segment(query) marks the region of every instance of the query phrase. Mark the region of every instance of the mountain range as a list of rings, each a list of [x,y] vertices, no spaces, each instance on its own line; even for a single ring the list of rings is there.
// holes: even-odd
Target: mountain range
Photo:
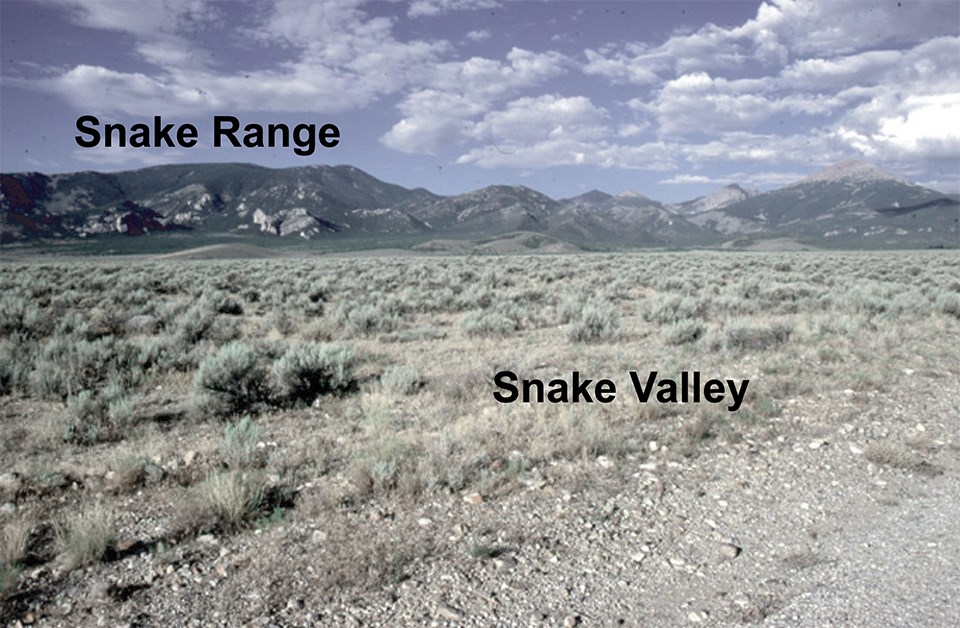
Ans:
[[[959,198],[911,183],[865,162],[844,161],[778,190],[763,192],[732,185],[684,203],[662,203],[632,191],[616,195],[594,190],[575,197],[557,200],[521,185],[496,185],[459,195],[441,197],[422,188],[409,189],[382,181],[352,166],[313,166],[279,169],[236,163],[168,165],[115,173],[82,172],[62,174],[18,173],[0,175],[0,243],[96,238],[111,235],[135,236],[172,231],[199,234],[265,234],[279,238],[344,239],[366,236],[401,236],[459,238],[488,237],[517,232],[535,232],[582,245],[625,246],[744,246],[758,241],[785,238],[807,245],[829,247],[958,247]]]

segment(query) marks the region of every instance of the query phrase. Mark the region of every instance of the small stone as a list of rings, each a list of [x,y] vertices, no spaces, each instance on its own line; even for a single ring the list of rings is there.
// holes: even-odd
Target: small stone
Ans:
[[[437,614],[441,618],[454,621],[462,619],[464,615],[460,610],[449,605],[441,603],[438,607]]]
[[[741,548],[731,543],[721,543],[719,546],[719,552],[721,557],[726,560],[731,560],[737,558],[740,554],[742,550]]]
[[[316,544],[321,544],[327,541],[328,535],[325,531],[321,530],[315,530],[312,534],[310,538],[311,543]]]
[[[818,449],[826,445],[828,443],[822,439],[818,439],[809,443],[808,446],[811,449]]]
[[[687,616],[688,620],[692,623],[701,623],[704,619],[703,615],[695,611],[691,611]]]
[[[602,455],[597,457],[596,461],[599,466],[606,469],[612,468],[614,466],[614,462],[608,457]]]
[[[498,570],[505,570],[512,567],[516,565],[517,563],[516,559],[511,556],[502,555],[497,557],[492,560],[493,566]]]
[[[686,563],[682,558],[674,557],[669,558],[669,564],[675,568],[679,568],[683,567]]]
[[[197,537],[197,542],[204,544],[217,544],[217,539],[214,535],[210,534],[204,534]]]
[[[648,443],[648,447],[649,451],[654,452],[658,451],[660,448],[659,442],[655,440],[653,440]]]
[[[4,502],[0,507],[0,514],[7,515],[11,515],[15,513],[17,509],[15,505],[11,502]]]
[[[190,467],[194,462],[197,456],[197,452],[194,450],[190,450],[184,455],[183,459],[183,463],[185,467]]]
[[[221,563],[217,563],[214,567],[214,569],[218,576],[222,578],[226,578],[228,574],[225,566]]]
[[[563,624],[564,628],[574,628],[580,624],[580,618],[575,615],[568,615],[563,619]]]
[[[864,449],[861,447],[855,444],[851,443],[849,446],[849,450],[854,454],[856,455],[860,455],[863,453]]]
[[[128,552],[138,544],[138,540],[134,539],[127,538],[117,542],[116,547],[117,552],[124,554]]]
[[[165,473],[163,468],[158,464],[146,463],[143,468],[145,475],[145,479],[144,481],[147,486],[157,484],[163,480]]]
[[[418,519],[418,525],[422,527],[427,527],[431,525],[432,525],[433,521],[431,519],[424,517]]]
[[[642,551],[631,554],[631,559],[637,563],[642,563],[646,559],[647,555]]]
[[[473,492],[464,496],[463,499],[467,503],[475,505],[482,503],[484,501],[482,496],[477,492]]]
[[[12,500],[22,487],[22,481],[18,473],[9,472],[0,475],[0,494]]]

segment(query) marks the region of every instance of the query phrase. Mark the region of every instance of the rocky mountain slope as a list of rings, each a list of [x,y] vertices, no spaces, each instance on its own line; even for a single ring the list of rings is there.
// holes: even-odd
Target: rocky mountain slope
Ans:
[[[180,231],[201,234],[267,234],[281,237],[342,239],[365,235],[413,235],[467,237],[495,236],[520,230],[540,233],[582,244],[649,246],[708,246],[785,237],[816,246],[958,246],[958,199],[924,188],[862,162],[848,161],[835,165],[784,188],[764,193],[732,185],[686,203],[665,204],[631,191],[615,196],[596,190],[569,199],[555,200],[522,185],[496,185],[459,195],[442,197],[421,188],[409,189],[382,181],[349,165],[271,169],[245,163],[170,165],[116,173],[85,172],[49,175],[38,173],[3,174],[0,202],[0,239],[3,243],[51,239],[86,238],[110,234],[137,236],[155,232]]]

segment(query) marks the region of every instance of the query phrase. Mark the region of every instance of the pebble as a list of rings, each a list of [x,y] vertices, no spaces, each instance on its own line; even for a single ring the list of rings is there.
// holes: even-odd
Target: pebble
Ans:
[[[719,546],[719,553],[723,559],[731,560],[737,558],[740,554],[742,550],[741,548],[731,543],[721,543]]]
[[[596,460],[597,464],[601,467],[607,469],[614,467],[614,463],[609,457],[601,455]]]
[[[476,505],[481,503],[484,501],[482,496],[477,492],[473,492],[463,496],[463,500],[467,503]]]
[[[432,525],[433,521],[431,519],[424,517],[420,518],[419,518],[417,522],[419,526],[423,527],[427,527],[431,525]]]
[[[14,514],[17,509],[15,505],[11,502],[4,502],[0,507],[0,514],[9,515]]]
[[[459,620],[463,618],[463,613],[459,610],[447,604],[441,604],[438,606],[437,615],[442,618],[449,620]]]

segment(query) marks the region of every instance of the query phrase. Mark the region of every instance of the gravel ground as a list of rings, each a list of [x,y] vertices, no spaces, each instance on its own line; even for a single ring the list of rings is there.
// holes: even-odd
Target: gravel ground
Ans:
[[[841,393],[792,401],[772,424],[757,427],[735,443],[716,438],[683,455],[653,442],[648,455],[564,462],[524,471],[514,488],[482,497],[454,495],[416,504],[396,498],[330,508],[319,498],[331,492],[330,479],[300,487],[301,514],[274,525],[222,537],[208,535],[166,547],[129,547],[114,561],[65,573],[43,566],[27,572],[28,583],[5,610],[8,625],[444,625],[725,625],[756,622],[769,625],[952,625],[960,622],[958,563],[960,556],[960,503],[957,378],[910,376],[890,393]],[[870,462],[864,455],[865,442],[879,434],[923,452],[923,463],[907,470]],[[164,527],[162,523],[137,519],[138,539]],[[916,399],[925,399],[923,416],[916,414]],[[130,512],[145,512],[132,495]]]

